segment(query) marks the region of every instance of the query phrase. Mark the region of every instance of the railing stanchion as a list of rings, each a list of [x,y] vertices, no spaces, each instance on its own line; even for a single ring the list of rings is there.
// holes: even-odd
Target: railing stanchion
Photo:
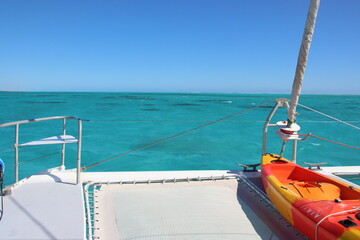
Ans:
[[[19,147],[23,146],[38,145],[56,144],[58,143],[62,145],[62,149],[61,152],[62,156],[60,170],[65,170],[65,153],[66,149],[65,144],[68,143],[76,143],[71,135],[69,139],[65,137],[67,132],[66,127],[67,123],[67,119],[74,119],[78,120],[78,138],[77,142],[78,146],[77,161],[77,176],[76,182],[81,184],[81,177],[80,175],[82,170],[81,167],[81,158],[82,136],[82,120],[76,117],[70,116],[56,116],[52,117],[40,118],[35,119],[31,119],[0,124],[0,128],[8,127],[13,126],[15,127],[15,138],[13,147],[14,149],[14,165],[15,177],[14,175],[15,182],[15,186],[19,180],[19,166],[21,162],[19,162]],[[52,120],[56,120],[59,119],[63,119],[63,136],[59,136],[59,140],[55,138],[58,136],[42,139],[39,141],[34,141],[27,143],[19,144],[19,129],[21,124],[24,124],[38,122]],[[40,141],[51,139],[53,143],[43,143]],[[62,142],[59,141],[63,140]]]
[[[80,118],[78,121],[78,145],[77,162],[77,178],[76,183],[79,184],[81,183],[81,156],[82,138],[82,121]]]
[[[295,164],[296,163],[297,157],[297,141],[299,140],[294,139],[293,141],[293,145],[292,160]]]
[[[265,155],[267,151],[266,152],[267,146],[267,137],[268,127],[270,126],[270,122],[275,113],[281,104],[281,102],[280,101],[276,101],[276,103],[266,120],[264,125],[263,132],[263,140],[262,151],[262,155]]]
[[[61,154],[62,152],[62,158],[60,168],[61,170],[65,170],[65,151],[66,145],[64,142],[62,145],[62,149]],[[66,134],[66,118],[64,118],[63,121],[63,136],[67,135]]]
[[[15,183],[18,182],[19,178],[19,168],[18,170],[19,164],[19,154],[18,150],[19,138],[19,124],[16,124],[15,127],[15,141],[14,145],[15,157]]]

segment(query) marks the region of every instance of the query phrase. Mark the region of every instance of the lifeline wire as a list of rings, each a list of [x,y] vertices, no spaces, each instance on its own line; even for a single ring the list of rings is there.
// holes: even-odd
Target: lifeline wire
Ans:
[[[0,149],[0,152],[11,148],[14,146],[9,146],[11,147],[8,147]]]
[[[96,120],[91,119],[89,120],[85,120],[88,121],[107,122],[179,122],[184,123],[203,122],[211,122],[213,121],[201,120],[104,120],[94,119]],[[241,122],[265,122],[263,121],[222,121],[225,122],[234,122],[232,123]]]
[[[57,151],[59,152],[56,152],[46,155],[36,158],[28,160],[26,160],[18,163],[20,164],[36,160],[40,159],[54,155],[61,153],[61,151]]]
[[[356,125],[349,124],[349,123],[333,117],[321,112],[314,109],[308,107],[301,104],[297,104],[300,106],[312,111],[324,116],[334,120],[336,121],[352,127],[356,129],[360,130],[360,127],[354,126]]]
[[[4,196],[3,189],[3,168],[0,164],[0,186],[1,202],[0,217],[0,221],[1,221],[3,216],[4,210],[4,203],[3,194]]]
[[[83,121],[102,122],[176,122],[187,123],[200,122],[198,123],[206,122],[210,122],[212,121],[202,120],[136,120],[132,119],[124,120],[117,119],[113,120],[108,120],[94,119],[90,119],[88,120],[83,120]],[[253,121],[248,120],[248,121],[245,120],[241,121],[235,120],[233,121],[224,121],[222,122],[241,123],[250,123],[259,122],[263,123],[265,121],[261,120],[251,120]],[[337,121],[297,121],[298,123],[307,122],[317,122],[321,123],[326,122],[324,123],[333,122],[339,122]],[[347,122],[360,123],[360,121],[345,121]]]
[[[338,142],[328,139],[317,136],[310,134],[294,134],[292,135],[297,135],[302,136],[300,135],[315,137],[313,138],[318,138],[318,139],[326,141],[340,145],[351,148],[355,149],[360,150],[360,148],[345,144]]]
[[[119,157],[121,157],[140,150],[144,149],[149,147],[169,140],[174,138],[185,134],[199,129],[216,123],[235,116],[244,113],[255,109],[268,104],[272,102],[274,102],[274,100],[267,102],[254,107],[222,118],[208,123],[191,129],[173,136],[165,138],[160,140],[144,146],[127,152],[110,158],[81,168],[84,171],[91,167],[101,164]]]
[[[4,210],[4,203],[3,194],[4,196],[3,189],[3,183],[0,184],[1,203],[0,217],[0,221],[1,221],[3,216]]]

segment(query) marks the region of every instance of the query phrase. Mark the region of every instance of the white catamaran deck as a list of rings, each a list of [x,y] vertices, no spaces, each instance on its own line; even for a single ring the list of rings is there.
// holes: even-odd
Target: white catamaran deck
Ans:
[[[95,190],[94,217],[94,239],[233,239],[302,239],[295,230],[286,223],[270,205],[244,183],[239,183],[233,176],[238,176],[239,171],[169,171],[167,172],[128,172],[86,173],[82,175],[84,182],[92,181],[101,182],[99,191]],[[83,188],[82,184],[75,185],[76,171],[61,171],[53,170],[32,176],[13,189],[11,195],[4,196],[4,215],[0,225],[1,232],[0,239],[86,239],[87,232]],[[143,181],[160,179],[174,179],[173,183],[123,184],[127,181]],[[222,176],[224,180],[207,180],[182,182],[175,179],[203,179]],[[259,174],[252,173],[254,182],[259,181]]]
[[[0,239],[61,239],[85,239],[85,224],[84,201],[81,184],[75,185],[74,180],[69,181],[68,174],[53,173],[49,172],[43,174],[35,175],[25,180],[17,187],[12,191],[11,195],[4,196],[4,214],[0,224],[0,230],[1,232]]]

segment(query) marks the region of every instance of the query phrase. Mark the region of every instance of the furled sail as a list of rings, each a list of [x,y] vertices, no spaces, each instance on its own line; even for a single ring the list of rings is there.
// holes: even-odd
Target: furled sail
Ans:
[[[302,82],[308,58],[308,54],[313,36],[318,9],[320,4],[320,0],[311,0],[309,8],[305,27],[303,35],[302,42],[299,53],[297,65],[294,79],[293,84],[291,98],[291,104],[289,109],[287,126],[290,127],[293,122],[294,124],[295,120],[296,109],[301,91],[302,86]]]

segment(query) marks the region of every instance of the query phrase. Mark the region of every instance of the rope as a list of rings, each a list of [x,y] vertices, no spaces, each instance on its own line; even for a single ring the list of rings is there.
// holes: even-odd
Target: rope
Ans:
[[[20,164],[36,160],[40,159],[54,155],[61,153],[61,151],[60,151],[46,155],[36,158],[20,162],[18,163]]]
[[[212,122],[208,120],[86,120],[89,121],[106,122],[182,122],[186,123],[201,122]],[[253,121],[247,120],[249,121],[222,121],[225,122],[231,122],[235,123],[240,122],[251,122],[249,123],[256,122],[261,122],[263,123],[265,121]]]
[[[0,152],[11,148],[14,146],[9,146],[11,147],[5,147],[7,148],[0,149]]]
[[[205,122],[212,122],[209,120],[121,120],[117,119],[113,120],[108,120],[94,119],[90,119],[85,121],[100,122],[174,122],[193,123],[200,122],[198,123]],[[261,120],[242,120],[244,121],[239,120],[236,120],[232,121],[222,121],[224,122],[235,123],[239,123],[243,122],[248,123],[246,122],[253,123],[259,122],[263,123],[265,121]],[[313,122],[327,122],[325,123],[338,122],[336,121],[315,121],[309,120],[311,121],[296,121],[300,123],[301,122],[305,123],[306,122],[312,123]],[[356,123],[360,123],[360,121],[347,121],[348,123],[351,122]]]
[[[338,142],[328,139],[317,136],[310,134],[292,134],[295,135],[300,135],[298,136],[302,135],[309,136],[320,139],[326,141],[340,145],[344,146],[358,150],[360,150],[360,148],[352,146]]]
[[[219,119],[208,123],[191,129],[175,135],[160,140],[133,150],[124,153],[110,158],[104,160],[87,166],[85,166],[81,169],[84,171],[91,167],[101,164],[120,157],[124,156],[143,149],[150,147],[169,140],[185,134],[199,129],[216,123],[243,113],[253,110],[260,107],[268,104],[275,101],[271,101],[267,102],[254,107],[225,117]]]
[[[336,121],[352,127],[356,129],[360,130],[360,127],[358,127],[349,123],[336,118],[321,112],[311,108],[305,106],[301,104],[297,104],[300,106],[305,108],[309,110],[317,113],[324,116],[334,120]]]
[[[360,178],[351,178],[346,180],[350,181],[356,181],[360,180]]]
[[[3,194],[4,196],[3,189],[3,168],[0,168],[0,186],[1,202],[0,217],[0,221],[1,221],[3,216],[4,210],[4,203]]]
[[[345,213],[355,211],[359,211],[359,209],[355,208],[353,209],[347,210],[335,213],[330,214],[324,217],[316,224],[315,233],[315,240],[318,240],[318,229],[321,223],[327,218],[331,216],[332,216]]]
[[[319,121],[296,121],[300,123],[300,122],[304,122],[303,123],[305,122],[312,123],[328,123],[339,122],[337,121],[323,121],[317,120]],[[352,122],[353,123],[360,123],[360,121],[345,121],[348,123]]]
[[[4,210],[4,202],[3,195],[4,197],[3,188],[3,184],[1,181],[0,185],[1,203],[0,217],[0,221],[1,221],[3,216]]]

